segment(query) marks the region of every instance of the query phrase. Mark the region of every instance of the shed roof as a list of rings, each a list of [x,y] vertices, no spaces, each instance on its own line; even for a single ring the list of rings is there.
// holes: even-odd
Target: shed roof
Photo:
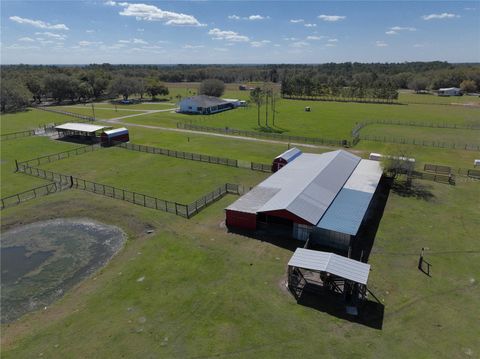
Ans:
[[[118,128],[110,130],[107,130],[103,132],[107,135],[110,135],[124,133],[128,133],[128,129],[124,127],[120,128]]]
[[[288,162],[289,162],[302,154],[302,151],[299,149],[295,147],[292,148],[275,157],[275,159],[279,159],[281,158]]]
[[[285,209],[312,224],[316,225],[348,179],[360,160],[360,158],[343,150],[339,150],[318,155],[314,154],[302,154],[295,160],[262,182],[259,186],[270,188],[279,188],[278,192],[260,208],[257,212],[265,212]]]
[[[362,284],[366,285],[367,283],[370,269],[370,265],[365,263],[331,253],[306,249],[302,248],[297,248],[295,252],[289,261],[288,266],[292,266],[310,270],[327,272],[340,277]]]
[[[197,96],[189,97],[184,100],[189,100],[194,102],[197,106],[198,107],[208,108],[209,107],[225,104],[231,103],[229,102],[217,97],[204,95],[199,95]]]
[[[72,131],[85,132],[91,133],[94,132],[107,128],[109,128],[109,126],[100,126],[82,123],[64,123],[64,124],[56,126],[55,129],[58,130]]]

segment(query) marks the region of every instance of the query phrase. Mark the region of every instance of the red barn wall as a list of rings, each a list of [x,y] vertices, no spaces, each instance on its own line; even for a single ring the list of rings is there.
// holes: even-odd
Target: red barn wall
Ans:
[[[226,223],[227,227],[233,227],[250,230],[256,230],[256,214],[252,213],[247,213],[230,210],[226,210]]]

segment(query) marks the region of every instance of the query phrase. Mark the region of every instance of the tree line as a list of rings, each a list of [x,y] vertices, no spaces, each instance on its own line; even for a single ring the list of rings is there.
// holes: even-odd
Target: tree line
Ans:
[[[155,96],[164,95],[168,90],[163,82],[199,82],[209,79],[217,79],[227,83],[261,82],[284,83],[284,94],[311,94],[317,96],[330,96],[346,98],[394,98],[396,89],[409,88],[419,91],[444,87],[458,87],[462,84],[470,92],[476,91],[480,83],[480,64],[454,64],[438,62],[387,63],[333,63],[309,65],[305,64],[249,65],[122,65],[100,64],[69,66],[39,65],[1,65],[1,112],[13,111],[28,105],[33,101],[38,102],[49,99],[59,102],[66,100],[83,101],[121,95],[126,100],[133,94]]]

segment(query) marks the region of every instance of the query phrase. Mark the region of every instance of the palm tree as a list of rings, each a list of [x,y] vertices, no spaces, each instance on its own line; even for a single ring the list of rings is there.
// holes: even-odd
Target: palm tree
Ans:
[[[257,105],[258,114],[257,115],[257,123],[259,128],[261,127],[260,120],[260,110],[263,100],[263,92],[261,88],[257,87],[255,89],[250,92],[250,100]]]

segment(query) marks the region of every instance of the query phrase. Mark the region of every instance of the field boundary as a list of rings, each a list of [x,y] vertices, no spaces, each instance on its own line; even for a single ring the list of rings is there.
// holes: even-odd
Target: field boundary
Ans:
[[[47,108],[44,106],[33,107],[35,108],[43,111],[55,113],[64,115],[72,117],[86,121],[90,122],[94,122],[95,118],[90,116],[80,115],[81,114],[71,112],[58,110]]]
[[[189,204],[184,204],[159,198],[136,192],[96,182],[83,179],[69,175],[59,173],[30,166],[21,162],[18,166],[18,172],[52,181],[61,188],[68,187],[78,189],[112,198],[121,200],[152,209],[159,210],[177,215],[188,219],[199,213],[204,208],[228,194],[241,195],[244,191],[244,186],[237,184],[226,183],[218,187]]]
[[[100,149],[100,144],[92,144],[94,145],[89,145],[77,147],[73,149],[52,154],[46,155],[31,159],[18,162],[16,159],[16,167],[18,172],[19,167],[24,165],[31,166],[35,161],[37,166],[43,163],[49,163],[60,160],[64,159],[69,158],[74,155],[80,155],[87,152],[92,152],[96,150]]]
[[[2,141],[6,140],[10,140],[12,139],[28,137],[33,136],[36,134],[35,130],[24,130],[26,131],[21,131],[3,134],[1,134],[1,139]]]
[[[21,192],[8,196],[4,197],[0,199],[0,210],[17,205],[23,202],[43,196],[46,196],[52,193],[55,193],[62,190],[62,187],[57,186],[57,183],[53,182],[42,186],[37,187]]]
[[[397,100],[373,99],[351,98],[332,97],[300,96],[282,95],[282,99],[290,100],[313,101],[332,102],[355,103],[377,104],[398,105],[405,105],[402,103]]]
[[[254,131],[234,129],[226,127],[226,128],[203,126],[185,123],[177,122],[176,126],[180,129],[192,130],[202,132],[218,133],[222,134],[242,136],[242,137],[265,138],[285,141],[286,142],[296,142],[342,147],[350,147],[355,144],[348,140],[338,140],[299,136],[293,136],[275,133]]]

